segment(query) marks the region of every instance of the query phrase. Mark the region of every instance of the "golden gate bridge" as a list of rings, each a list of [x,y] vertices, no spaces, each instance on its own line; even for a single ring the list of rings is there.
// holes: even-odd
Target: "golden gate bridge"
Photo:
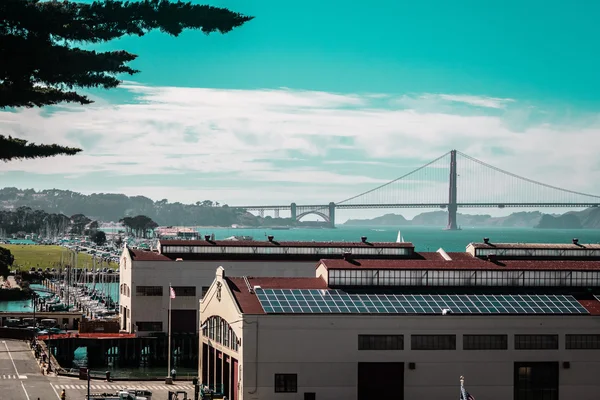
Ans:
[[[526,178],[493,166],[456,150],[451,150],[440,157],[394,180],[344,200],[325,204],[301,205],[294,203],[286,205],[236,206],[229,207],[253,211],[258,211],[262,217],[265,211],[274,211],[277,218],[280,211],[290,211],[291,219],[299,221],[304,217],[311,214],[318,215],[331,225],[335,227],[335,211],[341,209],[367,209],[434,208],[447,210],[448,214],[447,230],[457,230],[457,208],[577,208],[598,207],[600,203],[600,196],[573,191]]]

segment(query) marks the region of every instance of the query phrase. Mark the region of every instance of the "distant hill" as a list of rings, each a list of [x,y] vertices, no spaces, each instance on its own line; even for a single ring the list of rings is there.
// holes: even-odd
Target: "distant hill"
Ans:
[[[411,225],[411,221],[406,220],[402,215],[389,213],[382,216],[371,219],[352,219],[345,222],[344,225],[348,225],[365,226],[365,225],[372,226],[398,226]]]
[[[126,216],[145,215],[160,225],[171,225],[175,226],[192,225],[217,226],[229,226],[236,224],[248,226],[287,225],[289,219],[261,218],[239,209],[234,209],[209,200],[199,201],[194,204],[169,203],[167,199],[156,201],[143,196],[128,196],[121,194],[100,193],[88,195],[66,190],[59,190],[55,189],[36,191],[32,189],[2,188],[0,192],[0,211],[13,211],[21,207],[29,207],[34,210],[40,210],[50,213],[67,215],[82,214],[94,220],[105,222],[115,222]]]
[[[487,215],[457,214],[457,224],[462,227],[480,227],[487,226],[510,227],[523,227],[557,229],[600,229],[600,208],[590,208],[582,211],[573,211],[560,215],[544,214],[538,211],[513,213],[503,217],[494,217]],[[409,220],[399,214],[389,214],[371,219],[350,219],[344,225],[356,226],[360,225],[367,226],[405,226],[409,225],[418,226],[443,226],[447,224],[448,218],[447,212],[441,210],[422,213]]]

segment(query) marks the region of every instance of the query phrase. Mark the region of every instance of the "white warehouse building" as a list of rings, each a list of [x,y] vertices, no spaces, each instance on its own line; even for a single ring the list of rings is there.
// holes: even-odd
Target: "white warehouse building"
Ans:
[[[414,247],[409,243],[370,243],[365,236],[356,242],[279,242],[271,235],[264,241],[242,240],[213,240],[208,236],[203,240],[160,240],[156,252],[125,247],[120,258],[120,302],[121,331],[146,335],[168,332],[169,284],[173,286],[176,296],[172,301],[172,333],[198,333],[198,304],[214,279],[214,270],[221,265],[226,265],[230,276],[254,275],[258,276],[305,277],[314,276],[315,264],[322,258],[342,258],[344,253],[351,252],[356,257],[389,259],[394,258],[411,257]]]
[[[230,276],[227,267],[217,269],[214,281],[200,304],[200,345],[199,378],[205,388],[235,400],[439,399],[459,398],[459,376],[466,377],[465,388],[478,400],[596,400],[600,388],[600,245],[493,244],[488,241],[468,245],[466,253],[445,252],[441,249],[433,253],[414,253],[410,258],[391,260],[358,259],[349,254],[343,258],[322,260],[314,265],[312,277]]]

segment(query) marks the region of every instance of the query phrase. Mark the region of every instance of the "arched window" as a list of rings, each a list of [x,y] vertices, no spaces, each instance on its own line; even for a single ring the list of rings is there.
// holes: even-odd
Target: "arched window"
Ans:
[[[217,342],[226,347],[238,352],[239,344],[237,336],[227,321],[219,316],[212,316],[204,321],[203,325],[205,325],[202,332],[203,336]]]

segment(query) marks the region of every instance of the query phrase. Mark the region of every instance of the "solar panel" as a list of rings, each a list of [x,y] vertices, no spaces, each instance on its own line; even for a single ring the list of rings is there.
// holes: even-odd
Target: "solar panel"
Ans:
[[[324,313],[347,314],[359,313],[382,314],[441,314],[444,309],[455,314],[590,314],[572,295],[464,295],[424,294],[420,295],[410,294],[359,294],[349,293],[336,289],[256,289],[256,294],[266,314],[277,313]]]

